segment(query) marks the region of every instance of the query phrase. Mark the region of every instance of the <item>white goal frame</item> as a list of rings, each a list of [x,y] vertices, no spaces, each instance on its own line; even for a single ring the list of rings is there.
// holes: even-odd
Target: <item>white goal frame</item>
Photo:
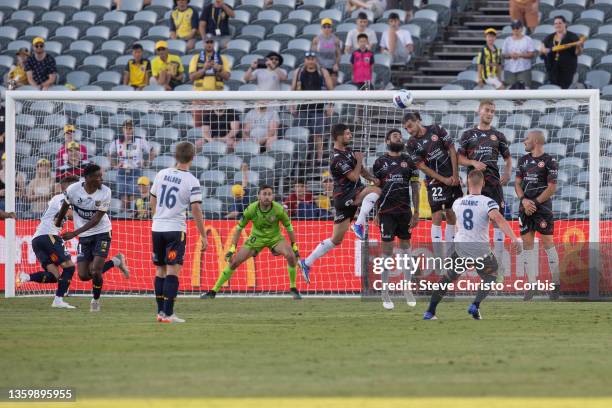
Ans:
[[[270,100],[283,101],[344,101],[367,102],[390,102],[395,91],[259,91],[206,92],[186,91],[169,92],[163,91],[138,92],[112,91],[98,92],[94,91],[6,91],[6,164],[6,181],[5,211],[15,211],[16,148],[16,103],[20,101],[164,101],[190,101],[199,100],[244,101]],[[558,100],[572,100],[579,99],[588,100],[589,108],[589,236],[590,242],[599,242],[600,238],[600,176],[599,172],[600,142],[600,98],[598,89],[584,90],[502,90],[412,91],[415,101],[445,100],[456,101],[468,99],[541,100],[551,99]],[[16,221],[8,218],[5,222],[5,234],[6,250],[5,279],[5,297],[15,297]]]

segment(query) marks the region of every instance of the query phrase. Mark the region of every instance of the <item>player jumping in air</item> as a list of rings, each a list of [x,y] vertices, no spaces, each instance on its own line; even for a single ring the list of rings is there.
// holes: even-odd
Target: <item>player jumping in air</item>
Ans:
[[[151,189],[151,207],[153,215],[152,229],[153,261],[156,267],[154,286],[157,305],[157,321],[164,323],[185,323],[184,319],[179,318],[174,312],[174,304],[179,288],[179,276],[183,262],[186,245],[186,211],[190,207],[202,242],[202,250],[206,250],[207,243],[201,207],[202,195],[200,183],[189,171],[191,164],[196,152],[194,144],[187,142],[181,142],[176,145],[175,158],[177,163],[175,167],[164,169],[157,173]]]
[[[403,119],[405,128],[411,135],[406,147],[408,152],[416,167],[425,173],[429,204],[431,208],[432,216],[431,238],[435,256],[442,256],[441,244],[442,240],[442,223],[443,215],[446,219],[445,241],[448,245],[447,252],[451,248],[455,233],[456,217],[452,210],[452,203],[463,195],[458,174],[458,159],[452,137],[441,127],[437,125],[422,126],[420,113],[415,112],[406,114]]]
[[[271,186],[263,185],[258,190],[258,200],[248,206],[244,212],[232,237],[232,243],[229,251],[226,255],[227,265],[220,275],[213,289],[201,295],[201,299],[213,299],[224,283],[229,280],[236,269],[248,259],[255,256],[266,247],[275,255],[283,255],[287,261],[290,284],[290,291],[294,299],[299,300],[301,296],[296,286],[296,270],[299,253],[292,224],[287,213],[282,205],[274,201],[274,192]],[[253,223],[251,233],[244,244],[236,254],[236,248],[241,232],[249,222]],[[289,237],[291,244],[287,242],[281,232],[279,223],[282,223]]]
[[[496,281],[496,275],[498,268],[498,263],[495,256],[491,251],[489,244],[489,220],[495,222],[511,239],[513,250],[519,254],[521,250],[521,244],[499,210],[499,205],[491,198],[482,195],[482,190],[485,183],[483,172],[473,169],[468,176],[468,186],[469,194],[455,201],[453,209],[457,217],[457,232],[455,236],[455,251],[451,257],[456,261],[461,258],[474,261],[476,265],[476,270],[482,281],[483,287],[479,289],[474,301],[469,307],[468,312],[475,320],[481,320],[480,304],[486,297],[491,289],[486,286]],[[450,269],[439,282],[442,287],[433,293],[428,310],[424,314],[424,320],[436,320],[436,307],[448,290],[448,285],[456,280],[461,275]],[[481,259],[481,263],[476,263],[477,259]]]
[[[385,139],[387,147],[387,153],[377,159],[373,166],[374,176],[380,180],[382,192],[378,207],[378,213],[383,253],[389,257],[393,256],[393,248],[394,238],[398,236],[400,250],[406,253],[410,248],[411,229],[415,228],[419,220],[419,191],[420,185],[417,171],[411,159],[406,153],[402,153],[404,145],[400,129],[392,129],[387,132]],[[394,305],[387,290],[383,290],[383,307],[388,310],[393,309]],[[409,306],[416,306],[416,301],[411,291],[407,289],[404,293]],[[410,282],[411,275],[416,271],[405,271],[404,279]],[[383,282],[388,282],[388,270],[382,274]],[[412,204],[415,209],[412,215],[410,193],[412,188]]]
[[[535,282],[538,269],[537,254],[534,254],[534,233],[539,232],[548,260],[549,266],[555,287],[554,291],[549,295],[552,300],[558,299],[560,290],[559,259],[553,240],[554,222],[551,197],[555,194],[558,169],[558,164],[554,158],[544,152],[545,137],[541,131],[529,131],[524,142],[527,154],[520,158],[517,169],[515,183],[515,191],[520,201],[519,214],[520,232],[524,247],[525,270],[531,283]],[[535,294],[535,290],[526,291],[524,300],[531,300]]]
[[[468,171],[475,169],[484,172],[485,183],[481,194],[494,200],[499,207],[500,213],[504,215],[505,206],[502,186],[506,184],[510,179],[512,171],[512,161],[508,147],[508,143],[505,135],[492,127],[495,111],[495,103],[491,100],[481,100],[479,107],[480,120],[477,126],[464,132],[461,138],[458,161],[460,165],[468,166]],[[503,267],[504,235],[497,223],[493,221],[494,233],[494,252],[500,264],[499,278],[503,279]],[[504,172],[501,178],[497,164],[500,154],[504,160]]]
[[[314,262],[341,243],[357,210],[358,206],[362,205],[356,222],[353,226],[353,231],[362,241],[365,237],[365,230],[364,226],[366,218],[380,196],[379,180],[372,176],[363,165],[363,152],[353,152],[349,147],[353,135],[346,124],[334,124],[331,130],[331,135],[334,141],[334,148],[330,168],[334,183],[334,204],[336,211],[332,237],[322,241],[306,259],[299,261],[305,280],[310,283],[310,269]],[[375,186],[364,186],[360,181],[361,176],[375,184]]]
[[[71,232],[66,232],[60,236],[65,242],[79,235],[79,252],[77,258],[77,267],[79,278],[83,281],[92,280],[92,298],[89,311],[96,312],[100,311],[100,295],[102,290],[103,280],[102,274],[116,265],[127,279],[130,274],[123,256],[119,254],[111,260],[106,261],[111,245],[111,233],[112,227],[107,212],[110,206],[111,196],[111,189],[103,184],[102,172],[100,167],[95,164],[88,164],[84,170],[83,174],[85,181],[74,183],[65,189],[64,194],[65,198],[55,218],[55,227],[60,228],[70,207],[72,207],[75,230]]]

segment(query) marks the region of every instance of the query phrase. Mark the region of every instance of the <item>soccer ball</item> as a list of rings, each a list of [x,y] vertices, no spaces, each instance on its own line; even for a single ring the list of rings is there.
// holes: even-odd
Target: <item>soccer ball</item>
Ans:
[[[411,106],[413,101],[413,97],[412,93],[408,90],[403,89],[396,92],[393,96],[393,102],[394,106],[398,109],[406,109]]]

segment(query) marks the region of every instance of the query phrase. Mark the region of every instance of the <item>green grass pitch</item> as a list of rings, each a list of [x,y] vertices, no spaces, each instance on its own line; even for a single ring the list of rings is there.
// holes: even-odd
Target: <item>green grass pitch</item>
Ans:
[[[153,298],[103,298],[102,311],[96,314],[89,313],[87,298],[68,298],[77,310],[50,309],[51,298],[27,298],[1,299],[0,369],[3,387],[75,387],[79,398],[176,398],[227,397],[250,398],[349,397],[541,397],[579,398],[612,396],[610,375],[612,362],[612,303],[590,303],[486,301],[482,304],[483,321],[473,321],[466,312],[469,298],[439,305],[439,321],[420,321],[426,305],[422,299],[413,309],[397,299],[395,311],[385,311],[379,302],[350,299],[308,299],[298,302],[287,299],[230,299],[221,297],[212,301],[178,298],[176,313],[187,320],[186,324],[165,325],[155,322]]]

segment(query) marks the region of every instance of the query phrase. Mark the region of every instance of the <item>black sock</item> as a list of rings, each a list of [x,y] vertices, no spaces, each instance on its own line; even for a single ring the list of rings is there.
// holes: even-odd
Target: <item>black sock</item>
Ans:
[[[177,295],[179,284],[178,276],[172,275],[167,275],[164,281],[163,289],[164,303],[164,312],[166,316],[170,316],[174,314],[173,310],[174,304],[175,299]]]
[[[481,289],[479,290],[478,290],[477,294],[473,303],[478,307],[479,307],[480,303],[486,298],[490,291],[489,289],[485,290]],[[482,282],[487,285],[495,281],[497,277],[494,275],[485,275],[483,276],[482,277]]]
[[[92,278],[92,289],[93,299],[97,300],[98,299],[99,299],[101,294],[103,283],[103,279],[101,273],[100,275],[94,274]]]
[[[109,261],[106,261],[102,269],[102,273],[104,273],[113,268],[114,266],[114,264],[112,260],[107,260]]]
[[[160,277],[156,276],[154,282],[154,286],[155,294],[157,305],[157,312],[158,314],[163,311],[164,307],[164,300],[163,291],[165,278]]]
[[[58,286],[56,292],[56,296],[60,297],[64,296],[68,289],[76,267],[72,266],[67,268],[63,268],[62,273],[58,282]]]
[[[46,271],[40,271],[42,272],[37,272],[30,275],[30,281],[34,282],[43,283],[55,283],[57,282],[57,278],[50,272]]]
[[[431,298],[429,307],[427,311],[435,315],[437,306],[446,294],[448,289],[448,285],[455,280],[458,276],[453,272],[449,272],[449,274],[452,274],[452,278],[445,274],[439,282],[439,283],[443,285],[443,289],[441,289],[434,291]]]

